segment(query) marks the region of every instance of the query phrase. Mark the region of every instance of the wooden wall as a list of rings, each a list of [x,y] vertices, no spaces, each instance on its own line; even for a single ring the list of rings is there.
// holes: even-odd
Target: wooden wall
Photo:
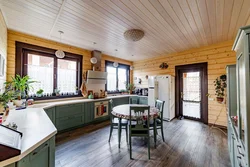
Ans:
[[[133,75],[142,79],[142,84],[140,85],[137,84],[138,87],[147,87],[147,81],[145,77],[147,75],[161,75],[166,74],[175,75],[175,66],[179,65],[199,63],[204,62],[208,62],[208,93],[211,95],[210,98],[216,98],[214,88],[213,81],[221,75],[226,73],[225,67],[229,64],[236,64],[236,53],[230,49],[232,49],[233,41],[225,42],[196,49],[194,49],[178,53],[171,54],[163,56],[159,56],[152,59],[143,60],[141,61],[137,61],[133,63],[134,69]],[[215,101],[210,101],[209,99],[208,104],[208,118],[209,123],[213,123],[218,118],[216,124],[220,125],[227,126],[227,122],[225,104],[220,104]],[[159,66],[162,62],[167,62],[169,66],[168,69],[160,69]]]
[[[0,76],[0,92],[4,91],[3,90],[3,84],[6,80],[6,76],[7,62],[7,58],[6,60],[7,54],[7,27],[1,11],[0,9],[0,54],[4,57],[5,61],[4,68],[5,72],[4,76]],[[1,66],[0,68],[2,68]]]
[[[83,57],[83,71],[90,70],[91,68],[90,57],[91,59],[91,51],[76,47],[60,43],[54,41],[48,40],[41,38],[18,32],[12,30],[8,30],[8,56],[7,69],[8,67],[7,74],[7,80],[11,80],[11,76],[15,76],[15,41],[23,42],[26,43],[40,46],[53,49],[60,49],[64,51],[82,55]],[[105,70],[105,60],[116,61],[120,63],[131,65],[133,63],[132,62],[117,58],[111,57],[113,56],[105,55],[103,53],[102,60],[102,70]]]

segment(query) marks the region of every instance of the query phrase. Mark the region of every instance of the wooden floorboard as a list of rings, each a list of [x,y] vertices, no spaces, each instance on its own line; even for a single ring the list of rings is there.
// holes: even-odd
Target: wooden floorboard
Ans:
[[[159,166],[170,167],[230,167],[230,162],[227,144],[227,137],[221,132],[216,129],[212,129],[208,126],[202,123],[185,119],[180,121],[176,119],[170,122],[164,122],[164,130],[165,142],[162,141],[160,129],[157,138],[157,147],[154,148],[153,134],[152,132],[150,141],[151,147],[151,159],[148,161],[147,140],[140,138],[132,138],[132,155],[135,160],[130,160],[129,155],[129,146],[126,141],[125,135],[125,131],[122,132],[121,149],[118,148],[117,130],[114,129],[110,144],[108,141],[109,131],[109,123],[107,122],[91,125],[57,135],[56,140],[56,167],[121,167],[125,166],[136,167],[155,167]]]

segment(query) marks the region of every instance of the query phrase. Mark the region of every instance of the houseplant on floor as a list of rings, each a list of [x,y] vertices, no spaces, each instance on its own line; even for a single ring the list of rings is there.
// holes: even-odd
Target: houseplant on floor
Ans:
[[[215,95],[217,96],[216,98],[219,103],[222,103],[224,101],[225,91],[226,86],[227,88],[226,79],[226,75],[221,75],[219,78],[218,76],[214,82],[215,90],[216,91]]]

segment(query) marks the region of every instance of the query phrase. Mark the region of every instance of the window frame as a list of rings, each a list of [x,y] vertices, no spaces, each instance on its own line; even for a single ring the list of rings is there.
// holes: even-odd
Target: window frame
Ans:
[[[24,76],[28,74],[27,68],[28,58],[28,54],[34,54],[39,56],[43,56],[50,57],[54,58],[53,78],[53,90],[55,90],[57,86],[57,82],[58,72],[57,68],[58,62],[57,64],[58,59],[55,55],[56,50],[54,49],[47,48],[34,45],[20,42],[17,41],[15,42],[16,46],[16,57],[15,66],[16,66],[15,70],[15,74],[19,74],[20,76]],[[65,57],[61,60],[65,60],[76,61],[77,68],[76,73],[76,85],[79,89],[80,88],[82,81],[82,55],[75,54],[67,52],[65,52]],[[35,98],[37,100],[53,99],[58,98],[73,97],[77,97],[82,95],[64,95],[62,96],[50,96]]]
[[[119,63],[118,67],[116,67],[116,87],[116,91],[108,91],[107,88],[107,82],[105,85],[105,89],[109,94],[116,93],[120,93],[122,92],[118,90],[119,81],[118,80],[118,70],[119,68],[126,69],[127,71],[127,81],[126,85],[128,85],[130,82],[130,65],[126,65],[126,64]],[[113,65],[114,62],[106,60],[105,61],[105,72],[107,72],[107,68],[108,66],[113,67],[115,68]],[[107,81],[108,83],[108,80]]]

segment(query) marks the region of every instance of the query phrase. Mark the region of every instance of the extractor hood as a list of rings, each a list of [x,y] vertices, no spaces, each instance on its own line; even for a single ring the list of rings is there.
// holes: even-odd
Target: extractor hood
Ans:
[[[107,72],[103,72],[97,71],[88,70],[87,77],[87,84],[106,84],[107,78]]]

